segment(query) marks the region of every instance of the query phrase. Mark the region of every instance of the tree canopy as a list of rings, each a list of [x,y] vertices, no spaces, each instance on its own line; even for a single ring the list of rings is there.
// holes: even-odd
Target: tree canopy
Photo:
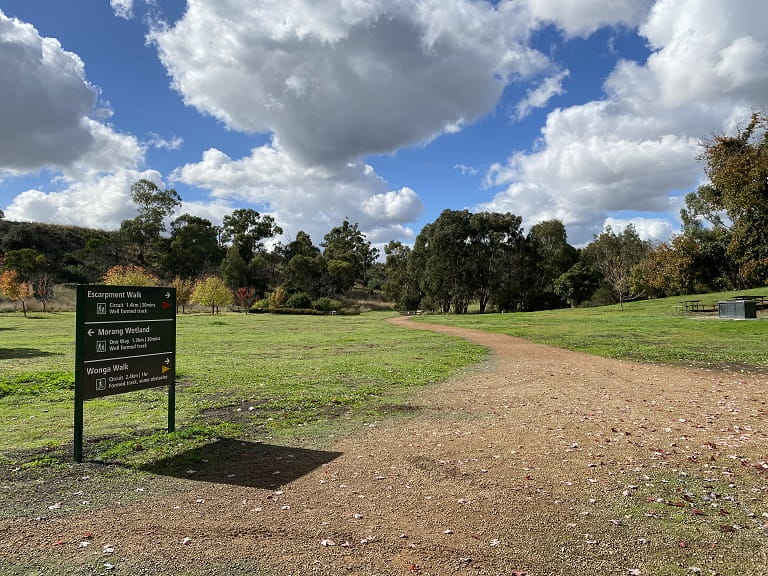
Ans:
[[[739,278],[742,284],[749,285],[765,282],[768,277],[768,116],[763,112],[754,112],[746,126],[734,136],[720,134],[702,143],[703,151],[699,157],[704,163],[705,171],[712,184],[698,189],[696,195],[687,202],[691,216],[702,216],[716,227],[726,228],[731,232],[726,251],[737,265]]]

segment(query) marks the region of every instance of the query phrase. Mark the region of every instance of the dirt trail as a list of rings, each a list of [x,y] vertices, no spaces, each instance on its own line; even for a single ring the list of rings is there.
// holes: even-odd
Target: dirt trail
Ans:
[[[678,542],[665,542],[662,534],[637,533],[632,519],[601,517],[601,503],[631,499],[627,492],[676,458],[684,461],[701,456],[706,442],[748,451],[767,439],[765,426],[746,437],[735,432],[761,414],[765,424],[766,385],[762,380],[706,371],[621,362],[552,348],[509,337],[461,329],[412,323],[411,328],[436,330],[468,339],[492,350],[488,361],[460,377],[423,391],[413,398],[413,417],[369,426],[321,453],[284,450],[258,465],[246,459],[217,481],[200,481],[190,474],[188,491],[168,497],[147,497],[144,503],[60,517],[51,512],[45,520],[19,519],[1,526],[0,575],[3,558],[27,558],[32,566],[52,562],[72,569],[61,574],[200,575],[204,574],[461,575],[627,574],[644,556],[643,547],[666,548],[677,554]],[[299,477],[298,465],[314,458],[314,467]]]

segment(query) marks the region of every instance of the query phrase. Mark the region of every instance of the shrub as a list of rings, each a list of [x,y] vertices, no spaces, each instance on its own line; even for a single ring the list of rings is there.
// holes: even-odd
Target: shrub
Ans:
[[[303,292],[299,292],[290,296],[286,302],[286,307],[294,309],[308,309],[312,307],[312,302],[311,297],[307,294]]]
[[[153,274],[146,269],[137,265],[130,264],[126,265],[117,265],[112,267],[107,270],[102,279],[103,284],[117,286],[121,285],[132,286],[160,286],[160,280]]]
[[[322,297],[312,302],[312,307],[320,311],[326,312],[339,311],[343,307],[343,303],[337,300],[332,299],[327,297]]]
[[[269,308],[272,309],[282,308],[286,303],[288,295],[284,287],[282,286],[277,286],[268,296],[269,304]]]

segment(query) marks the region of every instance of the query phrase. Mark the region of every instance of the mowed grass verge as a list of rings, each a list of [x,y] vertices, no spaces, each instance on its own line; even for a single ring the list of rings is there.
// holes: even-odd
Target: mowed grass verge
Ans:
[[[593,308],[566,309],[524,313],[501,314],[431,315],[417,317],[419,321],[476,329],[510,335],[545,344],[606,357],[646,362],[742,371],[759,374],[768,373],[768,312],[758,311],[758,319],[740,320],[719,319],[716,312],[699,312],[681,313],[678,307],[682,299],[697,299],[710,310],[719,301],[731,299],[736,293],[724,292],[703,295],[646,300],[625,303],[622,310],[618,305]],[[741,295],[768,295],[768,290],[754,289],[737,293]]]

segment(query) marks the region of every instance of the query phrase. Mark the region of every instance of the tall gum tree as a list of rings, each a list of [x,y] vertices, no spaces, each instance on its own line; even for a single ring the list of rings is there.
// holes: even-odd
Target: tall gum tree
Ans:
[[[739,130],[735,136],[718,135],[702,143],[703,151],[699,158],[705,165],[705,172],[711,182],[711,186],[698,192],[701,212],[712,213],[725,212],[731,223],[731,234],[727,250],[728,254],[737,265],[741,282],[745,285],[763,284],[768,278],[768,115],[764,112],[754,112],[745,128]]]

